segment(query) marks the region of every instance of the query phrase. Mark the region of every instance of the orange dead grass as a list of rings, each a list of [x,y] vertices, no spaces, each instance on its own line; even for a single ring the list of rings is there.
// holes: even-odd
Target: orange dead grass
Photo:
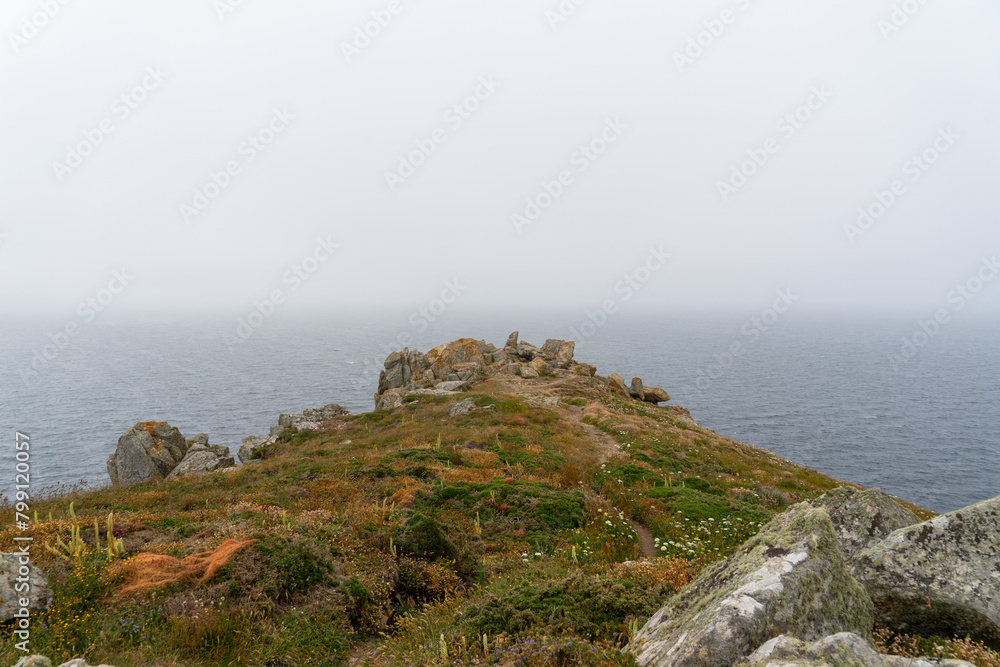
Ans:
[[[255,540],[238,541],[228,539],[214,550],[196,554],[180,559],[171,556],[149,553],[140,553],[128,560],[116,562],[109,570],[113,575],[123,575],[123,583],[116,591],[119,596],[124,597],[139,595],[175,582],[197,579],[199,583],[204,583],[210,579],[235,556],[240,549],[253,543]]]

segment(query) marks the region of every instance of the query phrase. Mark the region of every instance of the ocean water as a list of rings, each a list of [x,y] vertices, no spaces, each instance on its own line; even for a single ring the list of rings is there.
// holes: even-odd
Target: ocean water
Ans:
[[[647,384],[663,387],[705,427],[843,480],[881,489],[941,513],[1000,495],[1000,342],[994,326],[951,323],[907,360],[901,356],[901,337],[914,334],[914,322],[814,320],[789,316],[754,337],[742,317],[618,317],[600,327],[581,329],[581,315],[453,317],[417,332],[403,318],[354,316],[334,320],[269,321],[246,340],[233,344],[234,323],[188,321],[94,322],[47,362],[37,359],[59,323],[8,322],[0,326],[0,424],[5,442],[0,447],[0,493],[10,496],[14,483],[14,432],[31,436],[31,480],[34,491],[62,484],[108,484],[105,464],[121,433],[137,421],[168,421],[189,438],[202,431],[235,453],[245,435],[265,434],[279,414],[337,402],[355,412],[371,410],[381,361],[402,342],[422,350],[465,335],[502,345],[510,331],[520,329],[522,339],[541,345],[545,338],[569,338],[579,332],[576,360],[596,364],[601,375],[641,376]],[[726,355],[739,342],[740,356]]]

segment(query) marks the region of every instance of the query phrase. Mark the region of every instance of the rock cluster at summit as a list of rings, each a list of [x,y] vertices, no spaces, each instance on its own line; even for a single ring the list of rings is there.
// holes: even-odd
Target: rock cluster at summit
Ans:
[[[670,401],[670,396],[658,387],[644,387],[641,378],[635,378],[626,386],[623,377],[613,373],[607,377],[596,376],[596,366],[576,362],[573,358],[575,349],[574,341],[548,339],[540,348],[519,339],[519,331],[511,333],[503,347],[499,348],[483,340],[464,338],[434,348],[425,354],[415,350],[406,349],[392,354],[386,359],[375,397],[376,410],[392,409],[400,406],[406,395],[434,394],[445,395],[462,391],[477,382],[492,376],[502,375],[515,376],[527,379],[572,374],[581,374],[596,378],[612,391],[637,400],[655,404]]]
[[[869,643],[874,624],[899,632],[927,636],[968,636],[996,649],[1000,643],[1000,497],[923,522],[882,491],[840,487],[808,503],[797,504],[775,518],[729,558],[705,569],[692,583],[677,594],[644,625],[627,647],[643,667],[765,667],[806,666],[851,667],[858,665],[885,667],[932,665],[969,666],[960,660],[920,660],[879,655]]]

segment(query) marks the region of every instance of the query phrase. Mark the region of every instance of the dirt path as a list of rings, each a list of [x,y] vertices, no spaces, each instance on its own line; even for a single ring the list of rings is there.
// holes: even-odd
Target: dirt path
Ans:
[[[652,560],[657,557],[657,552],[651,532],[646,527],[635,521],[630,520],[631,525],[638,535],[641,552],[644,557]]]

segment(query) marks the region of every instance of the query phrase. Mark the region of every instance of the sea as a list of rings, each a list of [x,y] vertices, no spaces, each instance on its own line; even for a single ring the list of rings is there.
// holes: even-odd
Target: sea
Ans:
[[[502,347],[510,331],[519,330],[522,339],[540,345],[548,338],[577,339],[576,360],[597,365],[599,375],[615,373],[663,388],[702,425],[724,435],[843,480],[883,490],[937,512],[948,512],[1000,494],[1000,341],[995,324],[951,321],[928,336],[913,319],[787,316],[769,324],[740,315],[642,315],[609,317],[535,312],[526,314],[464,314],[431,320],[392,314],[363,314],[266,320],[256,327],[239,327],[235,320],[153,317],[140,321],[98,320],[63,338],[63,323],[8,320],[0,325],[0,494],[12,499],[17,464],[30,468],[30,491],[38,496],[76,485],[108,485],[106,461],[124,430],[140,421],[167,421],[189,438],[201,432],[235,453],[245,435],[265,435],[280,414],[337,402],[355,413],[373,410],[379,368],[390,351],[406,346],[424,351],[459,337],[481,338]],[[15,458],[19,432],[31,439],[27,463]]]

